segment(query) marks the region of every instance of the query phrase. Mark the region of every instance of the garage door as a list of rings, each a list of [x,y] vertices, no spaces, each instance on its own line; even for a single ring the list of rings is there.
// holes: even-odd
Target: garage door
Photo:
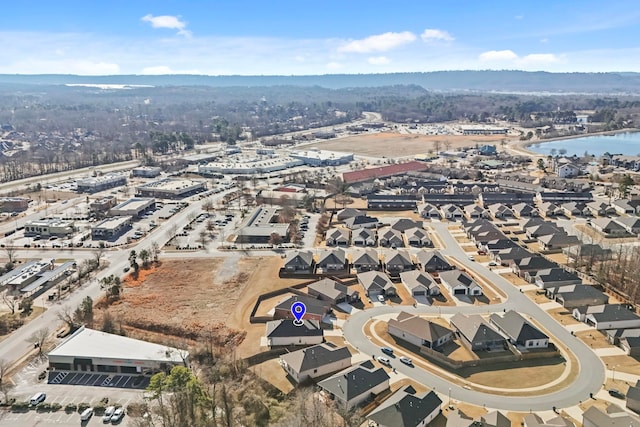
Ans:
[[[426,296],[426,291],[422,290],[417,290],[419,291],[413,291],[413,296]]]
[[[455,289],[454,291],[454,295],[464,295],[466,294],[466,290],[464,289]]]

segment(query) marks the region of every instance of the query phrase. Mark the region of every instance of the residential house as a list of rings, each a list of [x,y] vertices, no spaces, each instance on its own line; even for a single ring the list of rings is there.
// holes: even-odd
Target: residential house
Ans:
[[[547,297],[559,303],[564,307],[568,309],[573,309],[578,307],[593,306],[608,304],[609,299],[607,295],[590,285],[573,284],[571,285],[567,285],[555,287],[550,287],[546,289],[546,293]]]
[[[360,228],[352,231],[352,240],[354,246],[376,246],[377,242],[377,231],[374,229]]]
[[[542,250],[548,250],[561,249],[566,247],[571,246],[577,245],[581,243],[577,236],[568,234],[564,232],[560,232],[555,234],[541,236],[537,238],[539,244]]]
[[[365,215],[365,212],[358,209],[350,208],[346,208],[337,212],[336,217],[336,219],[340,222],[342,222],[350,218],[358,216]]]
[[[623,214],[632,215],[637,215],[640,211],[640,201],[638,200],[619,199],[614,201],[613,201],[612,205],[618,214],[623,215]]]
[[[371,298],[380,295],[396,295],[396,289],[394,285],[386,274],[378,271],[369,271],[357,274],[358,281],[364,288],[367,296]]]
[[[506,342],[505,338],[485,321],[480,315],[472,314],[467,316],[461,313],[456,313],[450,320],[451,325],[454,327],[463,345],[472,351],[501,350],[506,347]]]
[[[428,203],[426,204],[425,204],[421,211],[421,215],[423,218],[430,219],[440,219],[441,215],[440,216],[440,211],[433,205]]]
[[[345,251],[342,249],[332,249],[328,250],[324,250],[320,253],[319,258],[317,265],[324,273],[335,271],[339,271],[344,270],[348,268]]]
[[[518,203],[511,206],[511,209],[516,217],[520,218],[531,217],[535,217],[539,216],[538,210],[535,207],[528,203]]]
[[[592,406],[583,412],[582,421],[583,427],[614,427],[618,426],[623,427],[640,427],[640,417],[637,416],[628,412],[614,404],[609,404],[605,411],[596,406]]]
[[[405,246],[403,238],[401,232],[397,230],[393,229],[387,229],[381,234],[380,239],[380,245],[384,247],[393,247],[391,248],[403,247]]]
[[[512,192],[514,191],[504,192],[499,192],[495,191],[493,192],[483,192],[479,194],[478,199],[481,206],[485,208],[492,204],[501,203],[508,205],[512,205],[518,203],[526,203],[531,204],[534,202],[534,198],[533,194],[520,191]],[[499,189],[502,191],[505,189],[501,188]]]
[[[578,176],[582,173],[580,167],[572,163],[559,163],[555,169],[555,173],[561,178],[573,178]]]
[[[398,218],[391,226],[391,228],[398,231],[403,232],[409,229],[416,228],[422,229],[423,225],[422,221],[416,221],[411,219],[405,218]]]
[[[294,323],[294,319],[282,319],[266,322],[266,336],[268,347],[302,345],[310,345],[322,343],[324,339],[323,330],[320,326],[319,322],[315,320],[305,320],[301,322],[303,324]]]
[[[415,195],[410,195],[406,194],[402,195],[394,195],[372,194],[367,196],[367,208],[370,210],[412,210],[417,208],[417,199]]]
[[[481,155],[488,156],[492,156],[497,155],[497,149],[495,145],[488,145],[487,144],[480,146],[478,149],[478,153]]]
[[[562,212],[566,217],[570,217],[589,216],[591,215],[591,211],[584,202],[568,202],[560,205]]]
[[[558,287],[566,285],[578,285],[582,284],[581,278],[575,274],[568,271],[560,267],[556,267],[548,269],[539,270],[533,278],[533,282],[541,289],[545,289],[553,287]]]
[[[548,221],[536,216],[526,219],[525,222],[521,225],[522,231],[526,231],[527,228],[532,227],[543,224],[549,224],[554,225],[554,223]]]
[[[550,222],[545,222],[526,228],[525,230],[527,238],[531,239],[538,238],[542,236],[558,233],[564,230],[554,224]]]
[[[453,331],[445,327],[424,318],[404,312],[400,312],[396,319],[390,319],[388,322],[388,332],[390,335],[403,340],[420,348],[425,347],[431,349],[437,349],[453,339]]]
[[[440,294],[440,289],[432,276],[427,273],[417,270],[411,270],[400,273],[400,278],[402,282],[409,291],[413,297],[420,296],[435,296]]]
[[[310,379],[316,378],[342,370],[351,366],[351,353],[347,347],[339,347],[332,343],[327,342],[292,352],[283,354],[280,358],[280,363],[290,377],[297,383],[302,383]]]
[[[620,340],[626,338],[636,338],[640,337],[640,328],[629,328],[625,329],[612,329],[604,331],[607,337],[608,342],[613,345],[619,345]]]
[[[636,235],[640,233],[640,218],[634,216],[632,217],[617,217],[614,221],[621,225],[628,233]]]
[[[350,240],[350,234],[349,230],[347,230],[340,228],[333,228],[328,230],[326,234],[326,246],[334,246],[345,247],[349,246]]]
[[[380,270],[381,264],[379,259],[378,252],[374,249],[371,248],[352,253],[352,264],[357,273],[375,270]]]
[[[492,253],[497,252],[501,250],[510,248],[518,246],[515,242],[505,236],[504,238],[497,239],[489,241],[482,243],[478,243],[477,246],[479,250],[484,251],[488,253]]]
[[[538,205],[538,210],[541,215],[545,217],[553,217],[557,215],[561,212],[561,210],[557,204],[550,202],[544,202]]]
[[[359,301],[360,297],[358,291],[332,279],[325,278],[307,286],[308,294],[320,300],[329,302],[332,305],[336,305],[342,303],[351,303]]]
[[[488,209],[492,217],[496,219],[509,219],[514,217],[514,212],[506,205],[501,203],[497,203],[488,206]]]
[[[372,217],[365,215],[359,215],[354,217],[349,218],[344,221],[346,227],[352,230],[355,230],[361,228],[374,228],[378,227],[379,223],[378,218]]]
[[[532,413],[525,415],[523,419],[523,427],[575,427],[575,424],[567,419],[561,416],[557,416],[553,417],[546,421],[544,421],[539,415]]]
[[[528,349],[537,348],[547,348],[549,343],[549,337],[542,332],[526,320],[517,312],[510,310],[505,313],[501,316],[497,314],[492,314],[489,319],[494,326],[507,337],[510,342],[514,345]]]
[[[590,211],[591,216],[603,216],[612,215],[616,212],[615,208],[608,203],[604,202],[592,201],[594,202],[589,202],[585,205]]]
[[[632,357],[636,357],[640,355],[640,337],[624,337],[619,339],[619,347],[624,350],[626,354]]]
[[[415,267],[411,259],[409,252],[402,250],[386,250],[385,255],[384,266],[386,271],[392,276],[396,276],[405,271],[413,270]]]
[[[430,238],[426,230],[416,227],[408,229],[404,232],[407,242],[410,246],[417,247],[432,247],[433,243]]]
[[[588,324],[598,330],[613,329],[636,328],[640,328],[640,317],[625,304],[605,304],[596,306],[578,307],[573,309],[573,317],[580,321]]]
[[[396,392],[377,407],[367,416],[368,426],[375,427],[426,427],[441,411],[442,401],[434,391],[418,393],[410,384]]]
[[[628,234],[627,230],[622,224],[615,220],[610,218],[597,218],[590,221],[591,227],[608,237],[618,237],[627,236]]]
[[[345,409],[349,410],[369,400],[389,388],[389,377],[384,368],[380,367],[376,368],[372,361],[368,360],[358,365],[346,369],[318,383],[319,387],[332,398],[340,403]]]
[[[524,258],[531,257],[533,254],[527,250],[519,246],[516,246],[500,250],[496,252],[490,254],[492,259],[496,262],[501,265],[509,266],[518,261]]]
[[[613,252],[610,248],[605,248],[598,244],[583,244],[569,247],[563,249],[563,252],[567,257],[575,259],[586,259],[592,262],[609,260],[613,257]]]
[[[640,380],[636,382],[635,386],[630,386],[626,394],[626,407],[631,410],[637,413],[640,413]]]
[[[453,267],[439,251],[435,250],[422,250],[417,253],[416,256],[417,261],[424,271],[429,272],[433,272],[451,270]]]
[[[539,255],[534,255],[519,259],[513,262],[511,266],[513,272],[532,284],[538,271],[552,268],[556,268],[559,266],[555,262],[551,261],[546,258]]]
[[[461,208],[455,205],[451,204],[446,204],[441,206],[440,210],[442,218],[453,221],[460,220],[464,219],[464,213]]]
[[[511,421],[499,411],[494,411],[478,417],[475,420],[469,417],[458,409],[449,413],[446,422],[445,427],[511,427]]]
[[[301,302],[305,305],[306,310],[302,318],[304,320],[312,320],[321,321],[325,316],[331,312],[331,304],[306,295],[293,295],[276,305],[273,317],[275,320],[280,319],[295,319],[291,311],[291,306],[296,302]]]
[[[585,191],[581,192],[577,191],[541,191],[537,193],[536,197],[539,201],[544,202],[551,202],[555,203],[562,202],[575,201],[579,201],[588,202],[593,200],[593,197],[590,191]]]
[[[474,203],[472,204],[466,205],[463,209],[466,216],[470,220],[482,218],[488,218],[489,214],[485,209]]]
[[[308,274],[313,272],[315,268],[315,263],[313,257],[313,253],[310,251],[293,251],[288,254],[284,264],[284,268],[287,272],[296,273]]]
[[[461,295],[478,296],[482,295],[482,289],[478,283],[465,272],[455,269],[454,270],[442,271],[439,275],[442,283],[448,290],[451,295],[457,296]]]

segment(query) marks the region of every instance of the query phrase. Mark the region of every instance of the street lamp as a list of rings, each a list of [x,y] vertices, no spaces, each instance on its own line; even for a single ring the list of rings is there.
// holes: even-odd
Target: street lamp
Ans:
[[[453,409],[453,405],[451,403],[451,389],[449,386],[448,397],[448,406],[450,410]]]

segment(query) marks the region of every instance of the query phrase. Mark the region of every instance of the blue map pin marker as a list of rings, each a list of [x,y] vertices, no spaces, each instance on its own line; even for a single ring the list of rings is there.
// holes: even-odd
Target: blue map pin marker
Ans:
[[[293,315],[295,319],[293,323],[297,326],[301,326],[303,325],[302,318],[304,315],[306,311],[306,307],[304,303],[300,302],[296,302],[292,304],[291,308],[291,312]]]

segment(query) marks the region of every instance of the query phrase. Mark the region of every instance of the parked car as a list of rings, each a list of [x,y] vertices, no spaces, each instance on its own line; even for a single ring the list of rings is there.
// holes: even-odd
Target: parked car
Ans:
[[[611,396],[620,399],[624,399],[625,397],[625,395],[618,390],[616,389],[611,389],[607,391],[610,395]]]
[[[475,261],[475,259],[473,255],[469,255],[468,259],[471,261]]]
[[[112,417],[111,418],[111,423],[114,424],[119,423],[122,419],[124,416],[124,409],[123,407],[119,407],[117,408],[116,408]]]
[[[389,366],[390,366],[390,361],[388,358],[381,356],[379,356],[375,359],[379,362],[384,365]]]
[[[116,406],[110,406],[106,408],[103,417],[103,422],[107,423],[110,422],[116,408],[114,407]]]
[[[90,407],[90,408],[85,409],[81,414],[81,419],[82,421],[86,421],[90,419],[92,417],[93,413],[93,408]]]
[[[377,299],[380,302],[384,302],[385,300],[385,296],[383,295],[379,295],[378,294]]]
[[[381,350],[384,353],[388,355],[392,355],[394,354],[393,349],[386,347],[382,347]]]
[[[36,406],[40,403],[44,402],[46,398],[46,394],[44,392],[40,392],[38,393],[37,393],[31,398],[29,402],[29,406]]]
[[[496,262],[492,261],[487,265],[492,266],[497,266],[498,264]]]
[[[400,362],[408,366],[413,366],[413,363],[411,359],[403,356],[399,358]]]
[[[127,266],[123,268],[123,272],[125,272],[125,273],[129,271],[131,269],[129,268],[131,267]]]

